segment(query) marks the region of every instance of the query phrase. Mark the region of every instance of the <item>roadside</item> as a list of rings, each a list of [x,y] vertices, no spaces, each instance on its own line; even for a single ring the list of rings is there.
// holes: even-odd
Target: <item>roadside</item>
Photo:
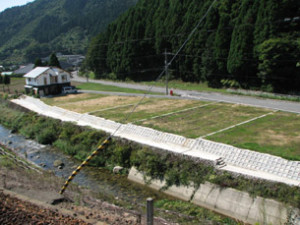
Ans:
[[[174,93],[185,99],[207,100],[217,102],[222,102],[247,105],[263,108],[266,108],[288,112],[300,114],[300,102],[296,102],[280,100],[266,99],[258,97],[238,95],[228,94],[213,92],[204,92],[184,90],[176,89],[172,89]],[[96,83],[106,85],[117,86],[117,87],[134,89],[154,92],[161,93],[165,93],[166,91],[165,87],[160,87],[154,86],[152,87],[147,85],[117,82],[102,80],[98,80],[88,79],[88,82],[92,83]],[[72,75],[73,76],[72,81],[81,82],[87,82],[87,79],[82,77],[77,76],[77,72],[73,72]]]

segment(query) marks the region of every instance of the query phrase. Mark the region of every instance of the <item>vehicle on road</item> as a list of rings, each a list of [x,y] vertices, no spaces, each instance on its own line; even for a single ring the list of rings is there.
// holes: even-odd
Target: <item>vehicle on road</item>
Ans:
[[[62,93],[65,94],[70,94],[77,93],[77,90],[75,86],[66,86],[62,88]]]

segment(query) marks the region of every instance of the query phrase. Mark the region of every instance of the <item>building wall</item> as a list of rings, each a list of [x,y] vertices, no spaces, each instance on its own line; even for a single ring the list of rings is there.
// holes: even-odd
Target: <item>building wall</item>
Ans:
[[[62,84],[71,82],[70,81],[70,74],[64,71],[59,69],[59,74],[57,75],[54,70],[50,69],[48,70],[36,78],[26,78],[26,85],[37,86],[43,86],[47,85],[56,84],[52,78],[52,82],[51,80],[51,76],[55,77],[56,75],[57,77],[57,84]],[[45,80],[46,78],[46,82],[45,84]]]

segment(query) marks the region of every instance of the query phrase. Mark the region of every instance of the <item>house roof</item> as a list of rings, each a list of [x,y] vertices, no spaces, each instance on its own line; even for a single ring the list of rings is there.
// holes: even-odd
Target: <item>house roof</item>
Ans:
[[[35,68],[23,76],[23,77],[28,78],[36,78],[40,75],[46,71],[50,69],[50,67],[37,67]]]
[[[5,71],[0,74],[2,75],[8,75],[9,76],[13,74],[13,72]]]
[[[25,74],[29,72],[34,68],[34,64],[28,64],[28,65],[21,67],[13,72],[15,73],[13,74]]]

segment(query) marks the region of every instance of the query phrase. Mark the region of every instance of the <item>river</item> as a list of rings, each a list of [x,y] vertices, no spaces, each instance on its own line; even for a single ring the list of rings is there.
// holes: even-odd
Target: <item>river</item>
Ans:
[[[109,200],[116,199],[127,205],[136,206],[144,205],[147,198],[152,197],[158,199],[167,197],[161,193],[146,187],[132,182],[127,179],[126,175],[122,175],[114,174],[105,169],[92,167],[84,167],[76,176],[72,182],[84,187],[92,189],[95,193],[101,193],[101,197],[106,198],[103,200]],[[56,176],[60,177],[67,178],[72,172],[81,162],[74,159],[58,150],[57,150],[50,146],[42,145],[32,140],[29,140],[18,134],[13,134],[7,129],[0,125],[0,143],[1,143],[11,149],[20,157],[25,158],[29,161],[45,170],[52,171]],[[63,170],[53,165],[55,160],[61,160],[64,164]]]
[[[145,213],[145,205],[147,197],[151,197],[157,200],[176,200],[174,198],[155,190],[151,189],[146,186],[135,183],[128,180],[126,175],[114,174],[106,169],[91,167],[84,167],[76,176],[72,182],[76,183],[80,186],[91,189],[101,199],[121,206],[130,209],[138,210],[141,213]],[[72,172],[81,162],[76,160],[51,146],[42,145],[32,140],[28,140],[21,135],[13,133],[11,131],[0,125],[0,143],[12,150],[15,154],[40,167],[45,170],[53,172],[57,176],[67,179]],[[160,210],[160,216],[167,217],[171,215],[172,220],[176,217],[183,224],[199,224],[199,221],[211,224],[212,222],[208,217],[214,217],[214,213],[208,213],[208,209],[200,218],[195,217],[191,220],[191,216],[184,214],[178,207],[179,213],[176,212]],[[54,166],[54,160],[60,160],[64,165],[63,169]],[[236,224],[231,219],[229,224]],[[214,224],[223,224],[221,221]],[[59,192],[61,187],[58,188],[57,192]]]

